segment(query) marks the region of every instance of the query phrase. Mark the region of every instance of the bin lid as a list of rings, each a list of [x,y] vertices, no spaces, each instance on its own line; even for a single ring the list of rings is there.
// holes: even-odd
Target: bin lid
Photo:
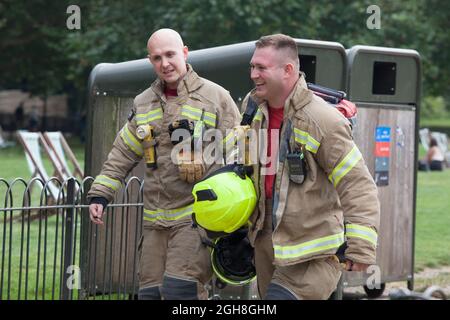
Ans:
[[[347,89],[348,97],[354,101],[367,102],[403,104],[418,105],[420,100],[421,80],[421,62],[419,53],[415,50],[370,46],[365,46],[357,45],[347,50]]]
[[[192,51],[188,54],[188,61],[200,76],[217,83],[230,91],[234,99],[243,98],[247,92],[253,88],[253,83],[250,78],[249,69],[249,64],[255,48],[255,41],[240,43]],[[153,67],[147,58],[118,63],[100,63],[92,70],[89,81],[89,95],[134,97],[149,87],[156,77]],[[345,84],[346,58],[344,46],[335,42],[320,41],[301,39],[295,39],[299,49],[301,60],[307,68],[306,72],[308,81],[340,90],[344,90]]]
[[[306,81],[338,90],[346,90],[346,55],[345,49],[342,44],[336,42],[300,39],[295,39],[298,46],[300,57],[300,69],[306,73]]]

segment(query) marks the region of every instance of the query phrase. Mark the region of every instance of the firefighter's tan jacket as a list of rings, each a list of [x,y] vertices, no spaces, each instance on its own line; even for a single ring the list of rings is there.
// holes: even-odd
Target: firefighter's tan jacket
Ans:
[[[280,148],[283,149],[283,141],[287,127],[291,125],[292,133],[288,139],[292,150],[299,149],[304,151],[307,168],[307,176],[302,185],[290,181],[287,162],[280,151],[274,189],[274,209],[272,215],[274,226],[272,237],[276,265],[284,266],[334,254],[346,238],[348,246],[345,256],[355,262],[374,264],[376,260],[377,231],[379,224],[379,205],[376,186],[353,139],[349,122],[334,108],[308,90],[302,75],[285,103],[283,122],[280,134]],[[257,208],[251,218],[249,234],[250,240],[253,244],[258,232],[262,227],[265,214],[264,165],[254,165],[253,179],[260,198]],[[257,100],[252,90],[244,100],[241,109],[245,110],[249,95],[258,103],[258,109],[251,127],[266,135],[260,130],[268,127],[268,117],[267,102]],[[265,147],[260,146],[263,150],[262,154],[266,154]]]
[[[193,198],[191,192],[193,185],[181,180],[177,165],[172,161],[171,154],[173,147],[168,128],[175,120],[186,119],[195,122],[199,120],[204,109],[204,117],[205,129],[216,128],[225,136],[227,130],[239,124],[240,120],[239,110],[228,92],[220,86],[206,79],[199,77],[193,70],[188,64],[188,72],[179,84],[177,90],[178,96],[167,99],[163,92],[163,83],[159,78],[146,90],[137,96],[134,100],[134,108],[136,115],[125,124],[114,141],[112,149],[100,173],[96,178],[88,194],[88,198],[97,197],[104,197],[110,202],[130,171],[143,157],[143,150],[142,141],[136,137],[136,128],[141,125],[148,124],[153,125],[156,142],[157,169],[146,168],[144,186],[144,224],[167,226],[185,222],[191,218]],[[206,166],[205,175],[221,166],[215,163]]]

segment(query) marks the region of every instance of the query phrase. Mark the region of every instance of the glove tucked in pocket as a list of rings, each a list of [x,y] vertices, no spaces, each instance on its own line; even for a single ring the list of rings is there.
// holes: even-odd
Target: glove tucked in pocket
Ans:
[[[189,183],[194,183],[200,180],[203,176],[205,171],[205,167],[202,158],[201,154],[195,154],[194,152],[190,152],[190,155],[184,155],[182,150],[178,155],[178,166],[180,179]]]

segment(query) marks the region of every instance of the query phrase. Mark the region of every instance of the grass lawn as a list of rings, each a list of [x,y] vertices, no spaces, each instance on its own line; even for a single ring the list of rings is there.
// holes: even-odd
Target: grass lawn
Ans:
[[[449,128],[450,126],[450,118],[439,118],[437,119],[420,119],[419,123],[421,128],[426,127],[445,127]]]
[[[0,179],[3,179],[10,183],[17,178],[22,178],[27,182],[31,179],[32,175],[28,166],[22,146],[18,143],[13,147],[4,149],[0,149]],[[83,171],[84,168],[84,146],[80,143],[78,138],[66,138],[66,139]],[[21,206],[25,189],[25,185],[22,183],[17,183],[14,187],[12,192],[13,196],[12,202],[14,206]],[[41,151],[42,155],[41,155],[44,166],[49,177],[55,176],[54,168],[42,149]],[[32,204],[39,204],[41,192],[40,184],[37,181],[32,187]],[[4,206],[7,199],[9,208],[11,205],[11,200],[5,198],[7,188],[6,184],[0,182],[0,207]],[[72,165],[66,156],[70,170],[74,170]]]
[[[59,299],[61,256],[61,250],[62,214],[50,216],[46,219],[36,219],[27,224],[27,212],[24,219],[20,219],[21,211],[14,211],[12,215],[15,219],[10,223],[10,212],[0,212],[0,278],[3,282],[0,286],[3,285],[2,299],[6,299],[8,287],[10,287],[10,299],[34,299],[36,294],[36,287],[40,288],[37,293],[38,299],[53,299]],[[28,182],[31,176],[22,146],[18,143],[13,147],[0,150],[0,177],[10,183],[19,176]],[[6,200],[7,185],[0,181],[0,207],[12,207],[21,207],[25,188],[24,184],[20,183],[15,184],[12,193],[12,202],[9,196]],[[66,138],[82,169],[84,168],[84,147],[77,138]],[[34,185],[31,195],[31,206],[39,206],[41,190]],[[42,151],[43,164],[50,178],[54,174],[52,164]],[[77,239],[80,236],[78,227]],[[29,236],[30,242],[25,241]]]
[[[441,265],[450,265],[450,168],[442,172],[418,172],[418,179],[417,201],[416,212],[416,228],[415,259],[416,269],[420,270],[426,267],[435,267]]]
[[[27,182],[31,177],[31,173],[29,170],[22,146],[18,143],[13,147],[0,149],[0,159],[1,163],[0,170],[0,178],[3,178],[9,182],[18,177],[23,177]],[[78,138],[65,138],[74,153],[81,168],[84,169],[84,146],[80,143]],[[41,152],[44,165],[49,176],[52,177],[54,169],[43,150]],[[73,169],[70,162],[69,167]]]
[[[0,240],[3,246],[3,235],[6,234],[5,241],[4,259],[0,260],[3,267],[2,276],[4,292],[2,292],[2,299],[54,299],[58,300],[60,295],[60,284],[62,272],[61,268],[63,240],[61,235],[64,221],[63,221],[61,212],[59,215],[53,215],[46,218],[39,219],[28,223],[27,213],[24,220],[15,218],[11,224],[9,221],[5,224],[3,220],[0,224],[1,229],[0,234]],[[77,250],[75,260],[76,262],[79,258],[79,245],[76,245]],[[78,230],[76,236],[79,242],[79,223],[77,220]]]

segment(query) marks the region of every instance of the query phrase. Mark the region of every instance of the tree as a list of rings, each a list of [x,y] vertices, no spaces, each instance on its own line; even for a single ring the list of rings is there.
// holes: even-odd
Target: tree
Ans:
[[[65,17],[59,13],[66,11],[65,0],[48,7],[48,1],[38,0],[31,2],[6,0],[0,4],[0,11],[2,15],[0,22],[0,50],[1,54],[0,65],[1,73],[0,86],[6,88],[21,88],[39,95],[45,95],[59,91],[63,87],[65,64],[67,60],[60,45],[65,36]]]
[[[1,16],[0,21],[0,67],[1,71],[0,88],[22,88],[41,95],[70,90],[72,96],[85,97],[89,73],[96,64],[103,62],[120,62],[146,57],[146,42],[151,33],[159,28],[168,27],[178,30],[191,50],[259,39],[261,35],[281,32],[299,38],[341,42],[346,48],[359,44],[415,49],[420,53],[423,61],[424,95],[443,95],[449,98],[450,70],[448,65],[450,50],[449,20],[450,2],[434,0],[421,0],[405,2],[396,2],[381,0],[377,3],[381,10],[381,30],[371,30],[366,27],[367,14],[366,9],[373,1],[339,0],[332,2],[325,0],[308,1],[304,0],[261,0],[256,3],[244,0],[154,0],[150,1],[140,0],[130,1],[82,0],[76,1],[81,10],[81,30],[67,30],[66,25],[68,0],[48,3],[44,0],[36,0],[32,2],[5,0],[0,5]]]

